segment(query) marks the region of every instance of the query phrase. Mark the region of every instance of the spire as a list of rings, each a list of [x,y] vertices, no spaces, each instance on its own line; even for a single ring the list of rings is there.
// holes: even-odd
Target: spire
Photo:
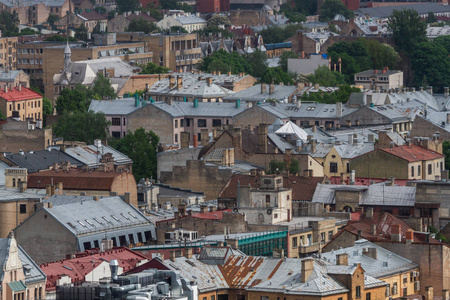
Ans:
[[[71,54],[71,50],[67,39],[67,43],[64,51],[64,54]]]
[[[66,46],[64,50],[64,69],[67,70],[71,62],[71,50],[67,39],[67,43]]]

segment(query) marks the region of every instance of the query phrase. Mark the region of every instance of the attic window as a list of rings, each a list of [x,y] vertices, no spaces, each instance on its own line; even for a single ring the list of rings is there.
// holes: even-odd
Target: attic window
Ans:
[[[87,227],[84,223],[79,220],[77,221],[81,226],[86,227]]]
[[[105,217],[104,216],[102,217],[106,222],[111,223],[113,223]]]
[[[94,218],[94,219],[95,221],[100,224],[102,224],[104,223],[99,220],[100,219]]]
[[[112,215],[111,216],[112,218],[118,222],[120,222],[120,221],[116,216]]]
[[[129,220],[129,217],[127,216],[123,213],[120,214],[126,219]]]
[[[76,229],[76,226],[70,222],[66,223],[74,229]]]
[[[94,224],[88,220],[86,219],[85,218],[85,222],[90,225],[93,226],[94,226]]]
[[[73,270],[74,269],[65,265],[63,265],[63,267],[69,270]]]
[[[134,218],[137,219],[137,216],[136,216],[130,212],[128,212],[129,215]]]

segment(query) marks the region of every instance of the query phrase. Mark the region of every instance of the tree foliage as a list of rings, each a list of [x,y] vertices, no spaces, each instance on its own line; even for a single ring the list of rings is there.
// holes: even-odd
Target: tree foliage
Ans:
[[[0,120],[4,120],[5,119],[4,114],[3,116],[1,109],[0,112]]]
[[[48,18],[47,21],[50,25],[54,25],[55,22],[59,20],[59,16],[55,14],[52,14],[50,13]]]
[[[294,79],[291,75],[286,72],[284,72],[280,67],[277,67],[273,68],[267,68],[260,80],[261,82],[266,83],[272,83],[278,84],[282,83],[286,85],[289,85],[294,84]]]
[[[445,156],[445,168],[446,170],[450,170],[450,141],[444,141],[443,144],[443,153]]]
[[[85,142],[92,145],[95,139],[106,139],[108,136],[108,127],[110,124],[102,113],[95,113],[91,111],[88,112],[84,111],[74,111],[72,112],[66,112],[59,117],[56,123],[53,127],[53,132],[57,137],[61,137],[68,141],[80,141]]]
[[[392,14],[389,18],[389,22],[388,24],[389,28],[392,32],[393,38],[398,52],[404,53],[409,56],[414,50],[416,45],[427,40],[426,35],[426,24],[421,18],[415,10],[411,9],[404,9],[402,10],[394,10]]]
[[[139,0],[116,0],[117,7],[119,12],[136,11],[141,9],[141,4]]]
[[[232,32],[226,29],[223,29],[217,26],[207,26],[200,30],[194,31],[197,32],[200,36],[207,37],[210,35],[211,32],[212,35],[219,36],[219,35],[225,38],[231,38],[235,35]]]
[[[56,101],[56,111],[58,115],[62,115],[67,112],[86,112],[88,109],[90,104],[90,100],[87,96],[87,89],[81,85],[72,90],[70,89],[63,89],[60,93]]]
[[[171,9],[182,10],[186,12],[192,12],[192,6],[191,6],[186,3],[180,3],[179,1],[175,0],[161,0],[159,1],[161,8],[166,9]]]
[[[292,19],[291,18],[292,15],[298,16],[301,15],[305,16],[308,15],[316,15],[317,11],[317,1],[313,0],[290,0],[281,6],[281,11],[285,13],[288,18],[293,22],[298,22],[298,20]]]
[[[130,23],[126,31],[131,32],[143,32],[146,34],[150,33],[159,32],[159,28],[157,27],[155,23],[146,20],[142,18],[134,18]]]
[[[96,6],[94,9],[94,11],[98,13],[98,14],[102,14],[102,15],[106,13],[107,13],[107,9],[103,6]]]
[[[214,26],[220,26],[229,27],[232,25],[228,17],[224,15],[214,14],[207,22],[207,27]]]
[[[77,40],[76,38],[68,36],[64,36],[57,34],[56,35],[50,36],[45,39],[45,41],[54,41],[63,42],[67,41],[72,42],[76,42]]]
[[[246,55],[246,58],[248,62],[251,66],[252,67],[252,71],[251,75],[259,78],[263,76],[267,68],[267,58],[266,53],[259,50],[257,50],[254,52]]]
[[[313,101],[322,103],[333,104],[340,102],[344,103],[348,101],[348,97],[349,98],[351,93],[356,92],[361,92],[360,88],[351,87],[348,85],[343,85],[339,87],[339,90],[332,93],[322,93],[324,92],[309,93],[309,95],[303,95],[302,100],[303,101]]]
[[[435,16],[433,12],[429,12],[426,20],[427,23],[434,23],[438,21],[437,17]]]
[[[136,181],[138,181],[143,178],[152,178],[156,179],[156,170],[157,172],[156,164],[157,162],[156,157],[159,141],[159,137],[152,131],[146,132],[144,128],[139,128],[133,132],[129,131],[127,135],[121,139],[117,140],[113,140],[109,143],[112,147],[128,156],[134,162],[133,167],[133,171]]]
[[[240,55],[236,52],[229,53],[222,49],[216,51],[211,55],[204,58],[197,66],[200,70],[208,72],[217,71],[221,71],[222,73],[226,73],[231,71],[234,75],[240,72],[244,72],[248,74],[252,74],[253,72],[252,66],[249,63],[245,58],[245,57]]]
[[[379,42],[373,39],[361,38],[360,40],[365,46],[372,62],[372,69],[382,69],[383,67],[387,67],[390,69],[397,69],[401,61],[401,58],[397,51],[391,46],[387,44]]]
[[[290,24],[283,28],[278,26],[271,26],[261,31],[261,36],[263,37],[264,43],[268,44],[275,43],[280,43],[287,39],[291,37],[299,30],[303,28],[301,24]]]
[[[188,33],[188,32],[184,27],[180,26],[173,26],[170,28],[170,32],[173,33]]]
[[[279,65],[282,70],[286,72],[288,71],[288,58],[297,58],[299,57],[298,54],[292,51],[285,51],[287,52],[283,52],[280,57]]]
[[[347,19],[351,19],[354,15],[353,11],[349,10],[341,1],[337,0],[325,0],[321,6],[320,8],[319,21],[323,22],[327,22],[333,19],[338,14],[342,15]]]
[[[87,91],[87,96],[92,99],[102,100],[105,99],[113,99],[117,97],[117,95],[114,90],[109,79],[105,77],[102,73],[98,73],[96,78],[93,83],[93,87]]]
[[[313,83],[314,84],[318,84],[322,86],[332,87],[346,83],[345,82],[345,76],[340,73],[335,71],[331,71],[328,66],[322,65],[315,70],[313,74],[307,75],[306,77],[308,81]]]
[[[18,29],[19,21],[18,14],[14,10],[12,14],[5,10],[3,10],[0,14],[0,29],[2,32],[2,36],[8,36],[17,35],[19,32],[19,27]]]
[[[85,24],[81,24],[75,31],[75,38],[81,40],[86,41],[87,39],[88,29],[83,25]]]
[[[148,63],[142,66],[140,74],[160,74],[167,73],[171,70],[170,69],[162,66],[157,65],[151,62],[148,62]]]

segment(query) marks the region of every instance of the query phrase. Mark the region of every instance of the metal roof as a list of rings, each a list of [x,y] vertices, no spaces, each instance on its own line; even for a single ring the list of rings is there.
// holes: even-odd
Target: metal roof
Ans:
[[[46,195],[46,190],[44,189],[27,189],[26,191],[22,192],[17,188],[1,188],[0,191],[0,202],[5,202],[19,200],[24,200],[37,201],[43,199]]]
[[[21,70],[9,70],[7,71],[1,71],[0,74],[0,81],[3,82],[7,81],[9,82],[13,82],[18,75],[19,77],[20,72],[24,72]]]
[[[296,92],[298,86],[274,85],[274,92],[270,95],[270,86],[268,83],[266,86],[266,91],[263,93],[261,93],[261,84],[257,84],[246,89],[230,95],[224,97],[224,100],[237,100],[239,99],[245,101],[260,102],[264,102],[270,99],[275,99],[280,101],[284,101],[285,99],[289,97]]]
[[[94,196],[89,196],[69,195],[54,195],[42,201],[42,203],[52,203],[53,206],[65,205],[68,204],[79,203],[89,201],[93,201]]]
[[[103,154],[111,153],[114,160],[115,165],[132,164],[133,162],[129,157],[113,148],[107,145],[102,145],[98,148],[94,145],[79,146],[75,147],[66,149],[65,153],[72,157],[73,157],[80,161],[86,165],[93,167],[100,165],[100,160]]]
[[[364,239],[355,241],[354,246],[341,249],[330,252],[322,253],[322,257],[328,261],[334,264],[336,263],[336,255],[343,254],[348,254],[348,265],[352,265],[360,263],[362,268],[367,272],[365,273],[376,278],[382,278],[394,274],[399,274],[419,268],[419,266],[411,261]],[[376,258],[374,258],[364,254],[364,250],[369,248],[376,249]]]
[[[6,154],[4,157],[16,165],[22,168],[26,168],[28,171],[28,173],[32,173],[37,172],[41,170],[47,170],[55,163],[71,162],[69,163],[78,167],[84,166],[82,162],[74,158],[59,150],[55,150],[50,148],[48,150],[34,151],[24,152],[12,154]]]
[[[329,104],[313,102],[302,102],[299,108],[296,103],[276,103],[275,105],[267,103],[264,103],[258,106],[272,113],[282,119],[287,118],[320,118],[335,119],[339,119],[336,112],[336,104]],[[357,110],[356,108],[350,108],[342,105],[342,116],[346,115]]]
[[[355,15],[363,17],[367,15],[374,18],[387,18],[391,16],[394,10],[411,9],[417,11],[419,15],[426,15],[430,12],[437,13],[441,13],[450,12],[450,7],[436,3],[422,3],[424,4],[418,3],[420,4],[403,4],[392,6],[377,7],[365,8],[360,8],[355,11]]]
[[[89,110],[98,113],[100,112],[106,115],[127,115],[132,112],[142,107],[140,106],[135,106],[135,98],[122,98],[124,99],[106,100],[92,100],[90,104]]]
[[[202,18],[196,16],[195,14],[191,14],[187,15],[185,14],[183,14],[178,16],[176,15],[169,16],[178,21],[182,24],[184,25],[193,24],[203,23],[207,23],[207,21]]]
[[[219,117],[232,117],[237,114],[242,112],[247,109],[246,105],[243,102],[239,107],[234,103],[212,102],[198,102],[198,106],[194,107],[194,102],[187,102],[173,101],[172,106],[164,102],[157,102],[148,104],[164,111],[169,114],[173,117],[201,117],[199,116],[210,117],[216,116]]]

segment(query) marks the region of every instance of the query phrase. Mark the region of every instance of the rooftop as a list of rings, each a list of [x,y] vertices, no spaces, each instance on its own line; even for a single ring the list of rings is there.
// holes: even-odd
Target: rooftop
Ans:
[[[297,91],[297,86],[278,85],[274,85],[274,89],[273,93],[270,93],[270,85],[266,83],[266,91],[263,93],[261,93],[261,84],[258,84],[246,89],[230,95],[224,97],[224,100],[235,100],[239,99],[243,101],[260,102],[264,102],[270,99],[275,99],[281,101],[283,101],[293,95]]]
[[[100,161],[103,154],[111,153],[114,160],[115,165],[130,164],[134,163],[129,157],[113,148],[107,145],[102,145],[98,148],[94,145],[79,146],[66,149],[65,153],[70,156],[80,161],[86,165],[90,167],[95,167],[101,164]],[[123,101],[121,100],[115,100],[118,101]]]
[[[4,89],[0,89],[0,98],[4,99],[9,102],[12,101],[20,101],[24,100],[39,99],[43,96],[39,94],[30,89],[23,87],[22,87],[20,91],[18,87],[13,87],[15,88],[9,89],[6,93]]]
[[[371,75],[378,76],[387,76],[399,73],[403,73],[403,71],[399,70],[378,70],[374,69],[376,70],[368,70],[361,72],[355,74],[355,76],[373,76]]]
[[[136,106],[135,99],[133,98],[122,98],[124,99],[106,100],[92,100],[90,105],[89,110],[96,113],[101,112],[107,115],[116,115],[120,116],[123,115],[127,115],[132,112],[142,107],[140,106]]]
[[[45,187],[44,185],[44,189],[27,189],[26,191],[22,192],[17,188],[1,188],[0,191],[0,202],[6,202],[20,200],[24,200],[26,199],[32,201],[37,201],[41,200],[47,195],[46,192]]]
[[[442,158],[444,158],[444,155],[424,148],[413,144],[411,145],[407,145],[399,146],[391,148],[381,149],[380,150],[385,152],[403,159],[409,162],[415,162],[419,161],[432,160]]]
[[[247,109],[246,105],[243,103],[237,108],[235,103],[211,102],[198,102],[198,106],[194,107],[194,102],[187,102],[173,101],[172,106],[165,102],[157,102],[149,104],[167,113],[173,117],[183,117],[194,116],[201,117],[199,116],[210,117],[214,116],[231,117]]]
[[[420,15],[426,15],[430,12],[437,13],[441,13],[450,12],[450,8],[449,6],[436,3],[431,3],[427,3],[413,4],[406,4],[391,6],[385,6],[366,8],[361,8],[355,11],[355,15],[363,17],[367,15],[374,18],[387,18],[391,16],[394,10],[411,9],[416,11]]]

